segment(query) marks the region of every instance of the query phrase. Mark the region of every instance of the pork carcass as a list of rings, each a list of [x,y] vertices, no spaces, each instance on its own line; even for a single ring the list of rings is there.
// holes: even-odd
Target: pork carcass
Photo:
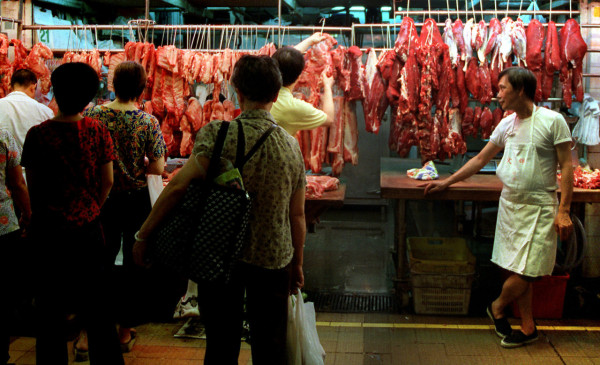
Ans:
[[[393,62],[388,83],[386,90],[386,96],[390,105],[394,106],[398,106],[400,101],[401,95],[401,85],[400,80],[401,72],[403,69],[400,59],[395,58],[394,62]],[[415,80],[419,77],[417,74]]]
[[[502,32],[502,26],[500,22],[497,18],[492,18],[489,23],[489,27],[488,36],[484,52],[484,58],[493,53],[493,51],[499,46],[499,41],[498,37]]]
[[[190,123],[185,115],[183,115],[180,121],[180,125],[179,129],[181,130],[182,134],[182,138],[180,146],[180,154],[183,158],[191,155],[195,141],[193,132],[192,127]]]
[[[583,102],[583,92],[582,66],[583,58],[587,51],[587,45],[581,36],[580,27],[576,20],[572,19],[568,19],[560,32],[560,52],[562,64],[560,75],[563,86],[563,100],[567,107],[571,108],[572,96],[573,93],[577,102]]]
[[[155,78],[152,91],[152,96],[151,100],[153,112],[154,115],[158,117],[158,119],[163,119],[164,117],[165,104],[163,100],[163,89],[165,73],[169,72],[159,67],[155,71]],[[111,57],[111,63],[116,56],[116,55]],[[164,120],[162,124],[166,124]]]
[[[523,22],[521,18],[517,18],[512,27],[510,35],[511,37],[513,48],[513,52],[517,59],[517,63],[520,67],[523,62],[524,67],[528,67],[526,60],[527,46],[527,42],[526,31]]]
[[[429,18],[425,22],[422,28],[420,41],[421,47],[419,54],[419,62],[421,65],[421,72],[419,98],[419,115],[423,116],[423,119],[429,119],[426,117],[431,115],[431,109],[433,101],[433,89],[439,89],[438,67],[443,50],[447,47],[443,41],[438,29],[437,24],[433,19]]]
[[[28,55],[28,51],[27,50],[20,40],[16,39],[11,39],[11,43],[13,44],[14,48],[14,59],[12,64],[12,68],[13,72],[24,67],[24,62]]]
[[[491,75],[490,71],[488,67],[487,59],[484,59],[484,62],[481,63],[478,69],[479,87],[480,87],[479,92],[479,96],[478,100],[483,104],[487,104],[491,103],[493,95]]]
[[[172,155],[179,152],[176,147],[176,143],[174,139],[173,133],[173,129],[169,122],[166,120],[164,120],[161,125],[161,131],[168,151],[167,155],[171,156]]]
[[[349,101],[344,104],[344,116],[345,120],[344,127],[343,148],[344,161],[352,163],[352,165],[358,165],[358,132],[356,112],[356,105],[355,101]]]
[[[230,121],[232,121],[234,118],[235,109],[235,105],[232,101],[228,100],[224,100],[223,103],[223,120]]]
[[[126,61],[126,54],[123,52],[119,52],[121,53],[113,54],[110,58],[110,62],[108,67],[107,82],[107,89],[110,91],[114,91],[113,78],[114,80],[114,73],[118,65],[123,62]]]
[[[344,97],[340,96],[333,96],[334,110],[334,119],[332,124],[329,128],[329,138],[327,146],[327,151],[331,153],[338,154],[343,154],[343,141],[344,125],[345,121],[344,116]]]
[[[323,154],[326,149],[327,136],[325,127],[320,127],[310,130],[310,170],[314,173],[320,173],[322,170],[323,159],[322,158]]]
[[[10,61],[8,57],[8,50],[10,42],[5,34],[0,33],[0,74],[1,78],[0,87],[0,98],[5,97],[9,93],[11,88],[10,83],[10,79],[12,76],[12,70],[13,68]]]
[[[487,39],[487,27],[486,22],[482,19],[477,25],[473,27],[472,40],[472,47],[476,52],[480,63],[486,62],[485,51]]]
[[[536,76],[537,82],[536,92],[534,101],[538,102],[542,100],[542,94],[543,62],[542,50],[544,43],[545,33],[543,25],[535,18],[530,21],[526,30],[527,42],[527,48],[526,59],[528,67],[534,74]]]
[[[498,36],[499,48],[500,60],[498,61],[500,66],[500,70],[504,69],[504,64],[506,63],[513,51],[513,45],[511,36],[512,32],[512,29],[514,25],[514,21],[509,17],[504,17],[501,22],[502,28],[502,33]]]
[[[502,119],[504,114],[501,108],[499,107],[498,107],[492,112],[493,118],[493,120],[492,133],[494,129],[495,129]]]
[[[363,100],[365,96],[365,91],[364,87],[365,83],[363,79],[364,75],[362,65],[362,51],[356,46],[352,46],[348,48],[346,55],[349,59],[350,65],[350,89],[348,93],[348,100]]]
[[[456,67],[459,55],[458,52],[458,47],[455,40],[454,35],[452,28],[452,22],[450,18],[446,18],[444,32],[442,37],[444,42],[448,47],[449,55],[451,61],[452,67]]]
[[[471,58],[468,63],[465,76],[467,89],[471,94],[473,98],[478,100],[480,97],[480,93],[481,87],[479,77],[479,69],[478,62],[475,58]]]
[[[459,97],[457,89],[456,91],[455,78],[455,74],[452,68],[452,63],[448,48],[447,46],[443,49],[442,61],[439,65],[438,71],[439,83],[439,87],[435,96],[435,101],[436,109],[442,110],[446,119],[450,108],[451,98],[453,103],[459,104]]]
[[[346,54],[347,48],[339,45],[336,49],[331,52],[331,56],[334,73],[334,78],[338,87],[345,93],[350,92],[350,66]],[[391,49],[389,52],[395,54]]]
[[[474,125],[474,109],[470,107],[467,107],[464,112],[462,116],[461,126],[462,132],[463,137],[470,136],[476,136],[477,134],[477,130]]]
[[[560,71],[562,64],[560,46],[556,24],[552,21],[548,22],[545,47],[544,63],[542,81],[542,100],[548,99],[551,95],[554,81],[554,76],[555,72]]]
[[[50,72],[45,61],[53,58],[53,53],[49,48],[42,43],[38,43],[33,46],[31,51],[23,63],[24,67],[34,72],[40,82],[41,94],[47,94],[50,90],[51,85],[50,76]]]
[[[183,52],[172,45],[169,46],[161,46],[156,50],[157,64],[164,69],[171,72],[175,74],[180,74],[180,65],[182,57]]]
[[[198,100],[194,97],[190,97],[188,101],[188,106],[185,112],[185,116],[190,123],[193,130],[198,131],[203,125],[203,110],[202,106]]]
[[[415,25],[414,20],[409,17],[404,17],[401,23],[399,32],[395,42],[394,49],[397,55],[403,62],[407,62],[410,55],[410,50],[414,50],[418,54],[420,47],[419,36]]]
[[[526,57],[527,67],[531,70],[541,70],[543,66],[543,62],[542,49],[544,44],[545,34],[544,27],[538,20],[534,18],[529,23],[526,30]]]
[[[479,123],[480,131],[481,129],[481,136],[483,139],[487,139],[491,136],[492,130],[494,126],[494,118],[492,112],[486,105],[482,111]]]
[[[365,93],[365,97],[362,102],[365,120],[365,126],[367,131],[373,133],[378,134],[383,116],[389,104],[385,92],[385,85],[382,77],[377,68],[378,59],[374,50],[370,49],[366,52],[368,53],[367,61],[364,68]]]
[[[463,139],[462,134],[462,124],[461,113],[458,108],[453,108],[449,110],[448,125],[448,131],[446,137],[442,139],[440,149],[438,153],[438,157],[443,160],[443,159],[448,158],[454,155],[466,153],[466,144]]]
[[[463,71],[464,67],[464,61],[460,60],[459,61],[456,68],[456,87],[458,91],[460,102],[458,106],[463,114],[467,107],[469,99],[468,94],[465,76],[465,72]]]
[[[469,61],[472,57],[472,53],[473,51],[471,43],[472,34],[472,30],[474,26],[474,20],[472,19],[468,19],[464,26],[463,32],[463,36],[465,47],[464,45],[465,51],[465,57],[464,59],[465,63],[465,67],[469,66],[468,65]],[[464,70],[466,73],[467,69],[465,68]]]
[[[415,49],[411,48],[409,51],[409,55],[405,64],[400,73],[399,81],[400,87],[399,108],[399,112],[404,115],[410,112],[417,112],[419,101],[419,90],[420,74],[419,67],[415,53]]]
[[[466,54],[465,41],[463,37],[464,27],[463,23],[460,19],[456,19],[453,24],[452,26],[453,36],[454,34],[454,39],[457,45],[459,54],[460,54],[460,60],[464,61],[466,58]]]

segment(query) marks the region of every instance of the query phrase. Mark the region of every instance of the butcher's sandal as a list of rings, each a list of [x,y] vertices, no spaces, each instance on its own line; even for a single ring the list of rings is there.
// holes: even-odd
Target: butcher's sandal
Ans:
[[[525,335],[521,330],[513,332],[510,336],[508,336],[501,341],[501,346],[507,348],[513,348],[518,347],[534,342],[538,340],[538,333],[536,328],[533,333],[529,335]]]
[[[506,317],[500,318],[498,319],[494,318],[491,306],[491,302],[487,307],[486,311],[489,317],[492,321],[494,325],[496,334],[503,339],[512,334],[512,329]]]

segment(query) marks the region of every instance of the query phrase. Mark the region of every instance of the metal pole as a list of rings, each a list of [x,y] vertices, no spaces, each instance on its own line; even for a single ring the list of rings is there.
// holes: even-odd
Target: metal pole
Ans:
[[[31,30],[43,30],[41,29],[53,30],[88,29],[91,27],[95,29],[118,30],[129,30],[130,26],[128,25],[24,25],[22,29]],[[242,26],[238,25],[201,25],[200,28],[206,27],[210,27],[211,30],[232,30],[236,29],[250,30],[248,29],[269,31],[273,29],[273,26],[263,25],[246,25]],[[149,28],[152,28],[156,30],[185,30],[189,29],[189,25],[149,25]],[[289,31],[310,31],[314,32],[319,27],[292,26],[282,27]],[[324,31],[337,32],[352,32],[352,27],[327,27],[323,27]]]
[[[573,15],[571,14],[579,15],[581,11],[577,10],[570,11],[568,10],[551,10],[553,11],[545,10],[532,11],[522,10],[509,10],[507,11],[502,11],[503,14],[516,15],[528,14],[533,15],[550,15],[551,12],[553,16],[554,15]],[[432,10],[427,12],[428,14],[435,15],[448,15],[449,12],[452,15],[466,15],[468,16],[472,14],[472,11],[460,10],[455,10],[451,11],[445,10]],[[414,15],[423,16],[425,10],[403,10],[395,13],[395,16],[400,15]],[[497,12],[493,10],[485,10],[483,11],[477,11],[476,14],[481,15],[496,15]]]
[[[150,4],[150,0],[145,0],[145,19],[146,21],[150,20],[149,17]]]
[[[399,29],[400,24],[390,24],[383,23],[379,24],[353,24],[351,28],[365,28],[370,30],[371,28],[380,26],[385,29],[389,28],[393,29],[397,28]],[[596,28],[600,27],[600,24],[578,24],[582,28]],[[421,22],[414,22],[415,26],[422,26],[425,24]],[[555,23],[556,27],[563,27],[565,23]],[[440,23],[436,23],[438,27],[444,27],[445,23],[438,22]],[[547,27],[548,25],[547,23],[543,23],[542,26]],[[490,25],[487,22],[486,25]]]
[[[19,3],[19,10],[18,19],[19,21],[17,25],[17,39],[20,40],[21,40],[22,27],[23,15],[24,10],[23,9],[23,1],[25,0],[20,0]]]
[[[282,7],[282,0],[278,0],[278,46],[281,46],[281,25]]]

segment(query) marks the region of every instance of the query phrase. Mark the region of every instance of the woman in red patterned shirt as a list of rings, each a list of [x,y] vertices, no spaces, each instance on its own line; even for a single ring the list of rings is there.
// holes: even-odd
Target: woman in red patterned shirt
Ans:
[[[113,183],[112,162],[115,158],[112,141],[108,130],[97,121],[82,115],[83,110],[96,94],[99,84],[98,76],[90,66],[82,63],[67,63],[58,67],[50,77],[59,111],[56,117],[31,128],[26,137],[23,150],[22,164],[26,169],[26,175],[31,198],[32,214],[30,233],[33,243],[36,267],[35,280],[35,290],[38,319],[36,350],[37,364],[67,364],[66,315],[74,312],[78,314],[88,331],[90,340],[90,364],[124,364],[114,321],[106,304],[107,272],[104,257],[106,257],[102,228],[99,221],[100,210],[106,199]]]

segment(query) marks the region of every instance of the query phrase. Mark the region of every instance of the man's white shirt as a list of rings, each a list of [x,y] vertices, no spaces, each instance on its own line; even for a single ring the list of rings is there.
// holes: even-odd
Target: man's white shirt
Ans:
[[[54,117],[53,111],[45,105],[38,102],[24,93],[19,91],[15,91],[0,99],[0,127],[9,131],[14,137],[21,150],[22,149],[27,132],[32,127]]]

